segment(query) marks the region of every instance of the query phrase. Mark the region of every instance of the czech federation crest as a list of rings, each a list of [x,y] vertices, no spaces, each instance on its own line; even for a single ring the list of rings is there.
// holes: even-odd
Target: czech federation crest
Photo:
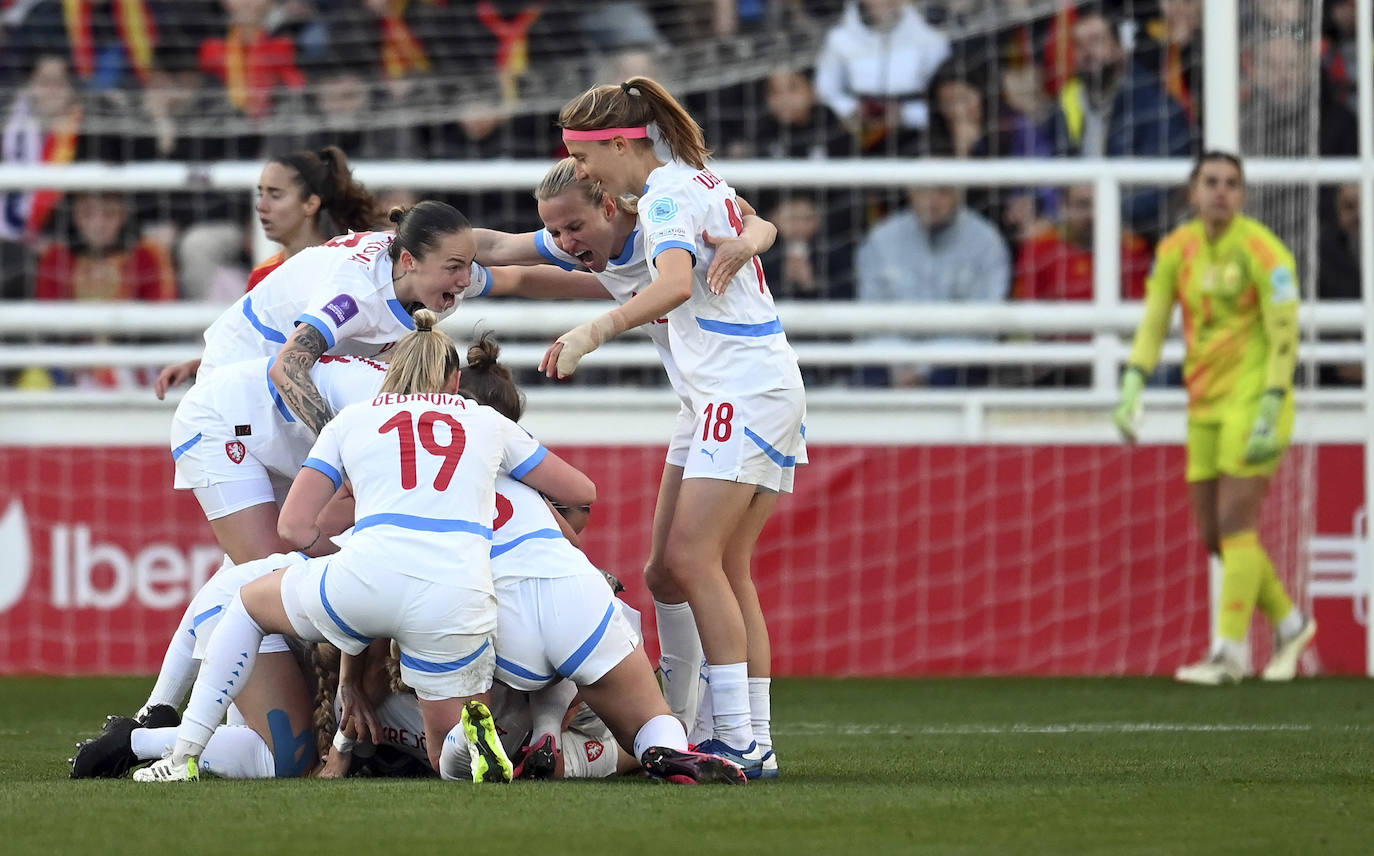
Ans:
[[[242,442],[236,440],[227,442],[225,445],[226,454],[231,461],[236,464],[240,464],[244,459],[246,455],[246,448]]]

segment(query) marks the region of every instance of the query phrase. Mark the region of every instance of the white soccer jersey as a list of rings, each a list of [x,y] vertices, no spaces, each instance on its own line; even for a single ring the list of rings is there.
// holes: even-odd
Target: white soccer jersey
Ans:
[[[493,579],[553,578],[589,574],[600,580],[605,579],[584,554],[567,540],[551,510],[539,492],[504,474],[496,479],[496,512],[491,550],[491,564]]]
[[[315,433],[296,420],[267,375],[272,359],[264,357],[223,367],[212,384],[199,383],[192,387],[178,407],[178,414],[186,417],[192,429],[201,430],[214,437],[231,437],[268,470],[290,479],[295,477],[315,441]],[[363,358],[326,356],[311,369],[311,377],[331,410],[337,412],[356,402],[370,400],[376,395],[385,377],[386,365]]]
[[[623,305],[652,281],[652,274],[646,259],[641,229],[636,229],[630,236],[618,257],[609,260],[605,270],[595,274],[602,285],[618,304]],[[642,326],[658,350],[666,373],[673,388],[686,400],[687,395],[678,369],[671,352],[667,319],[658,319]],[[580,261],[561,250],[546,229],[541,229],[535,236],[535,244],[541,255],[552,263],[568,271],[581,269]]]
[[[224,365],[277,353],[297,324],[306,323],[321,331],[329,347],[326,353],[377,356],[415,326],[405,306],[396,297],[392,278],[393,264],[388,252],[395,235],[390,232],[361,232],[340,236],[323,245],[302,250],[273,271],[254,289],[230,307],[204,332],[205,346],[198,381]],[[458,295],[455,308],[465,297],[482,295],[490,289],[490,271],[474,262],[470,286]]]
[[[803,386],[796,356],[788,343],[757,258],[742,267],[723,295],[712,295],[705,279],[715,252],[701,235],[742,234],[743,223],[734,190],[709,170],[701,170],[672,161],[651,173],[639,202],[639,225],[653,278],[659,276],[653,262],[660,253],[673,248],[684,249],[694,256],[694,280],[691,298],[668,314],[670,346],[676,364],[695,397],[722,393],[747,393]]]
[[[489,408],[457,395],[437,394],[401,395],[386,393],[343,409],[327,424],[303,465],[328,475],[338,487],[344,478],[351,479],[356,502],[354,530],[339,556],[360,574],[375,569],[494,594],[490,571],[490,546],[495,507],[495,477],[501,471],[518,479],[541,462],[548,451],[511,421]]]

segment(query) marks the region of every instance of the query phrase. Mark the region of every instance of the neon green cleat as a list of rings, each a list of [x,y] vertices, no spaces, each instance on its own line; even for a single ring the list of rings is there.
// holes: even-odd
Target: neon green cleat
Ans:
[[[480,701],[472,700],[465,705],[461,718],[464,733],[468,742],[473,782],[509,783],[513,778],[513,768],[496,731],[494,720],[487,706]]]

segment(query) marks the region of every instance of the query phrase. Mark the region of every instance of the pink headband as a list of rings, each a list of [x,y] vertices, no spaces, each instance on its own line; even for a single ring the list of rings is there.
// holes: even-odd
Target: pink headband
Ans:
[[[563,129],[563,141],[607,141],[619,136],[628,139],[640,139],[648,137],[648,130],[646,126],[637,127],[612,128],[592,130],[579,130]]]

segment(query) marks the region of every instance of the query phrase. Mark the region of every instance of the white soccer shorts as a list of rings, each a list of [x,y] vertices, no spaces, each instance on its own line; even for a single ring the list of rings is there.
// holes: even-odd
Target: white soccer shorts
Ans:
[[[383,569],[372,569],[366,574],[351,569],[343,552],[291,566],[282,579],[282,595],[287,614],[303,639],[329,642],[347,653],[358,654],[376,638],[392,637],[401,649],[401,678],[424,700],[468,697],[486,691],[491,685],[495,657],[492,636],[496,629],[497,610],[495,599],[490,594],[410,577]]]
[[[497,584],[498,618],[496,661],[496,678],[519,691],[535,691],[563,676],[580,685],[593,684],[631,653],[640,641],[622,613],[609,587],[599,573],[555,578],[525,578]]]
[[[682,478],[707,478],[753,484],[764,490],[782,493],[792,492],[796,466],[807,463],[805,436],[806,403],[804,389],[799,387],[744,395],[722,394],[697,400],[689,449]]]

